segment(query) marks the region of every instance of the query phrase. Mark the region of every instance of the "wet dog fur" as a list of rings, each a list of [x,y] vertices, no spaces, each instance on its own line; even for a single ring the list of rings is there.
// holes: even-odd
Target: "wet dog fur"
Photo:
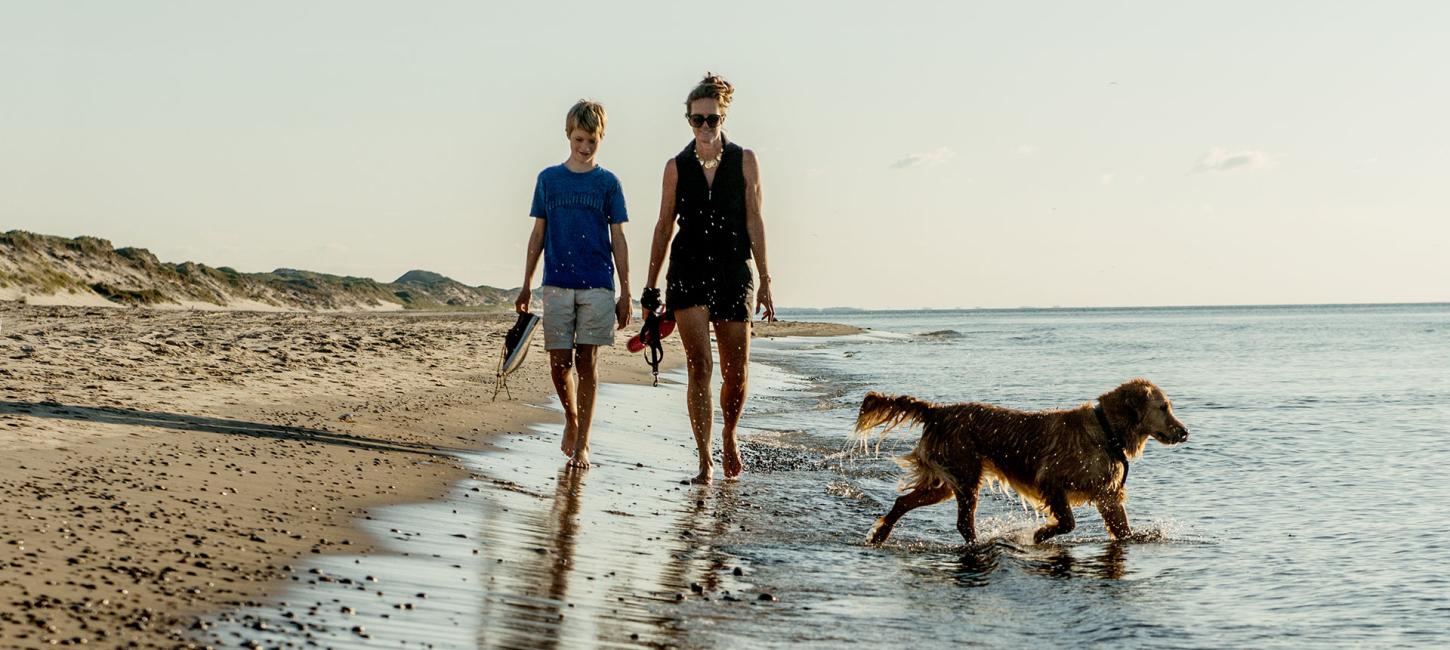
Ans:
[[[876,427],[884,425],[880,439],[901,424],[922,424],[922,435],[912,452],[896,460],[907,472],[901,483],[902,495],[888,512],[878,520],[867,538],[870,543],[885,542],[900,517],[918,507],[935,504],[955,496],[958,504],[957,528],[967,543],[975,543],[975,514],[980,486],[986,479],[1008,484],[1028,502],[1049,514],[1052,520],[1033,533],[1037,543],[1074,529],[1072,507],[1091,502],[1097,507],[1112,538],[1127,539],[1131,533],[1125,510],[1127,461],[1140,457],[1149,437],[1169,446],[1186,441],[1190,432],[1173,414],[1172,404],[1162,390],[1146,379],[1133,379],[1099,397],[1100,415],[1087,403],[1072,409],[1028,412],[982,403],[934,404],[909,396],[892,396],[871,392],[864,398],[853,435],[865,446]]]

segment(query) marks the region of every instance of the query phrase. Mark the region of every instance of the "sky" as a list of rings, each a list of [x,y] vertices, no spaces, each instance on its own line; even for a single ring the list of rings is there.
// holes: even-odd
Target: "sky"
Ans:
[[[841,2],[619,3],[52,1],[0,0],[0,229],[99,237],[149,249],[161,258],[257,271],[286,267],[391,280],[411,269],[434,270],[469,284],[517,287],[522,281],[530,197],[537,172],[568,157],[563,114],[580,97],[603,102],[610,118],[598,160],[623,182],[631,218],[626,226],[635,295],[644,284],[664,162],[689,142],[682,100],[707,69],[737,86],[725,132],[760,157],[770,269],[779,307],[946,308],[1450,301],[1450,81],[1450,3],[1436,2]]]

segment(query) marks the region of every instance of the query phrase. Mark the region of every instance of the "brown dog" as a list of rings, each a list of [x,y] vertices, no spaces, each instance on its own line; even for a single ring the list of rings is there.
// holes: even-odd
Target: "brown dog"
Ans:
[[[912,452],[897,460],[908,472],[900,487],[908,492],[896,500],[891,510],[877,521],[868,538],[870,543],[885,542],[899,518],[918,507],[939,503],[955,494],[958,504],[958,530],[969,544],[975,541],[975,514],[979,489],[984,479],[1006,482],[1027,501],[1048,512],[1054,520],[1034,532],[1035,543],[1074,529],[1072,507],[1089,502],[1095,503],[1112,538],[1125,540],[1131,533],[1124,508],[1128,460],[1139,457],[1149,436],[1168,446],[1186,441],[1189,432],[1173,414],[1171,402],[1157,386],[1145,379],[1134,379],[1099,397],[1097,406],[1086,404],[1070,410],[1026,412],[980,403],[937,405],[908,396],[888,396],[873,392],[867,394],[859,412],[855,435],[864,446],[873,428],[885,424],[881,438],[906,421],[923,424],[923,434]]]

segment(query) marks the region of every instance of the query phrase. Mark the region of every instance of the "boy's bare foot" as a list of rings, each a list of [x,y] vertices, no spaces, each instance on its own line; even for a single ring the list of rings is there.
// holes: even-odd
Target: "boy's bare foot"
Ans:
[[[725,449],[722,453],[722,458],[725,478],[730,479],[738,478],[744,470],[743,460],[738,449],[732,447]]]
[[[568,466],[573,468],[584,469],[591,467],[591,465],[588,459],[588,449],[580,449],[574,454],[573,454],[568,462]]]
[[[575,423],[566,421],[563,438],[560,448],[564,456],[573,458],[575,451],[575,446],[577,435],[577,427]]]
[[[699,474],[690,480],[690,483],[698,485],[708,485],[712,483],[713,479],[713,464],[708,464],[701,467]]]

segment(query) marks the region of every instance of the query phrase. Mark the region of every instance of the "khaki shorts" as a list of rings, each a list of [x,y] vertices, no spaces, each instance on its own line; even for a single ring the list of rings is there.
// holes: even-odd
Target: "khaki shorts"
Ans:
[[[614,291],[610,289],[569,289],[551,286],[542,286],[541,295],[544,309],[543,326],[545,350],[567,350],[579,345],[613,345],[616,320]]]

